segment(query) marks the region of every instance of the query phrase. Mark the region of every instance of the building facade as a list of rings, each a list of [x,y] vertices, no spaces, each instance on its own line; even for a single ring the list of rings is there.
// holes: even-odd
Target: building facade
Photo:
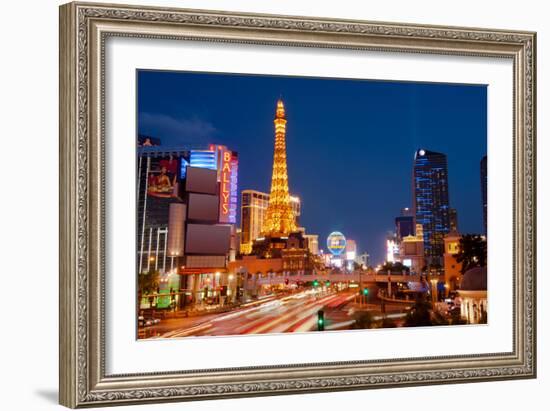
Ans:
[[[403,237],[399,245],[399,253],[402,264],[410,268],[410,274],[421,274],[425,266],[424,241],[422,226],[423,225],[417,224],[415,229],[416,235],[411,235]]]
[[[444,270],[445,284],[447,285],[447,289],[452,291],[457,289],[462,275],[462,264],[457,261],[455,255],[459,253],[460,249],[460,234],[456,231],[452,229],[444,238],[445,249],[444,258]]]
[[[488,319],[487,279],[487,267],[475,267],[465,272],[463,276],[461,286],[458,292],[460,300],[461,316],[469,324],[486,324]]]
[[[428,263],[442,265],[442,259],[444,252],[444,237],[450,230],[450,216],[447,159],[446,154],[420,149],[415,152],[413,171],[413,196],[414,212],[416,223],[422,225],[424,240],[424,252]]]
[[[319,244],[318,235],[316,234],[304,234],[304,237],[307,241],[307,247],[310,253],[314,255],[319,255]]]
[[[260,237],[265,215],[269,201],[269,194],[253,190],[243,190],[241,193],[241,235],[240,252],[243,254],[251,254],[253,241]]]
[[[362,268],[366,269],[366,268],[370,267],[370,256],[368,253],[364,252],[364,253],[358,255],[356,259],[356,261],[361,267]]]
[[[147,145],[138,148],[137,167],[137,267],[138,273],[147,273],[151,271],[157,271],[163,273],[178,266],[178,261],[173,257],[169,257],[167,251],[168,242],[167,241],[170,204],[183,202],[179,189],[181,174],[179,168],[180,158],[189,155],[189,149],[168,149]]]
[[[137,271],[139,275],[155,272],[161,276],[159,291],[163,294],[164,288],[175,291],[198,287],[199,279],[190,276],[224,271],[231,253],[231,238],[235,235],[238,159],[237,153],[229,150],[225,146],[167,147],[148,144],[151,138],[147,137],[144,144],[138,145],[136,190],[137,206]],[[195,300],[197,296],[193,294],[189,300]]]

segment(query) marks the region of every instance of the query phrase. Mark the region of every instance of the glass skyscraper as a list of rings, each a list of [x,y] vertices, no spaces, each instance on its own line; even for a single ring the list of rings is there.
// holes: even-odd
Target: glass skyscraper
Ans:
[[[399,240],[403,238],[410,235],[415,236],[414,217],[412,216],[400,216],[395,218],[396,234]]]
[[[447,159],[446,154],[420,149],[415,152],[413,172],[413,200],[416,223],[423,225],[424,251],[427,263],[436,263],[441,264],[444,251],[444,237],[450,230],[450,213],[449,204]]]

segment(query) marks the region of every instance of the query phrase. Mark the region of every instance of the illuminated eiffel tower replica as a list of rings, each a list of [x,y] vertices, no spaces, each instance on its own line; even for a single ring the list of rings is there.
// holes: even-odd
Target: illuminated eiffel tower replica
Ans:
[[[291,207],[288,183],[286,145],[286,122],[284,105],[281,99],[277,101],[276,118],[274,119],[275,129],[275,141],[273,165],[271,188],[268,207],[266,211],[266,215],[262,229],[262,234],[274,237],[280,237],[287,236],[292,232],[296,232],[297,230],[295,217]]]
[[[283,101],[280,98],[277,102],[276,113],[274,121],[275,129],[275,139],[271,188],[269,201],[261,231],[262,237],[254,241],[252,254],[266,258],[281,258],[285,253],[289,258],[290,249],[296,250],[302,257],[307,246],[302,232],[298,229],[295,216],[292,208],[289,191],[287,167],[286,140],[286,123],[287,123]]]

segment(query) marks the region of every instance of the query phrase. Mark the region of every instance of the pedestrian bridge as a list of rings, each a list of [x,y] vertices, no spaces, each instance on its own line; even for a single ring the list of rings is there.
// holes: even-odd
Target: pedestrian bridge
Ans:
[[[377,283],[398,282],[421,282],[421,275],[408,275],[368,274],[356,272],[347,274],[339,273],[332,273],[302,274],[286,274],[274,273],[253,275],[257,285],[272,285],[302,282],[309,282],[317,280],[321,283],[326,281],[335,282]]]

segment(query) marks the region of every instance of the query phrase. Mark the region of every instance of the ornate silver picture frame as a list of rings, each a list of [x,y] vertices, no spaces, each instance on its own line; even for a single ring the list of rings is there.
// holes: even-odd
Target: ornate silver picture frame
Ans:
[[[70,3],[60,8],[60,403],[70,408],[150,402],[176,401],[361,389],[528,378],[536,378],[536,33],[530,32],[324,19],[298,17],[84,3]],[[105,209],[110,206],[105,201],[105,102],[106,94],[105,69],[105,42],[114,37],[251,44],[261,46],[307,47],[507,59],[513,63],[513,231],[509,234],[513,239],[513,349],[509,352],[418,358],[390,358],[374,360],[259,366],[248,366],[190,371],[150,372],[110,375],[105,372],[105,289]]]

